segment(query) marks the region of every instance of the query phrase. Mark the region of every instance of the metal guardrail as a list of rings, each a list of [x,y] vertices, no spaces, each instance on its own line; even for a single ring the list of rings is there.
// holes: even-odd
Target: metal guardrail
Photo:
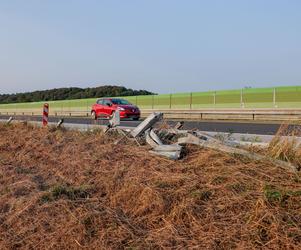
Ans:
[[[264,120],[273,121],[296,121],[301,120],[301,110],[241,110],[231,110],[227,109],[227,110],[175,110],[172,111],[168,110],[159,110],[164,113],[164,117],[168,118],[181,119],[207,120],[253,120],[253,121],[257,120],[266,121]],[[143,112],[147,115],[147,110]]]
[[[270,109],[225,109],[211,110],[207,109],[201,110],[155,110],[149,109],[151,110],[142,110],[142,117],[146,117],[153,112],[160,112],[164,113],[164,118],[176,119],[199,120],[251,120],[256,121],[254,120],[283,121],[296,121],[301,120],[301,109],[276,109],[278,110]],[[90,117],[90,112],[86,111],[52,111],[49,116],[64,117]],[[0,110],[0,115],[10,115],[15,116],[19,115],[28,116],[41,116],[41,112],[35,111],[9,111],[1,112]]]

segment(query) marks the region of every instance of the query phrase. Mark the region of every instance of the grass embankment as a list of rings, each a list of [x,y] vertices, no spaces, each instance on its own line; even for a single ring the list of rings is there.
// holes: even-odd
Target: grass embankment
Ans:
[[[0,249],[7,249],[125,249],[155,249],[168,248],[225,249],[242,248],[247,249],[264,248],[301,249],[301,174],[293,174],[266,162],[255,162],[210,150],[189,147],[184,158],[176,162],[148,154],[147,147],[113,144],[114,138],[107,137],[100,132],[87,133],[58,131],[51,129],[34,128],[24,125],[16,125],[6,126],[0,125]]]
[[[172,94],[171,96],[168,94],[163,95],[130,97],[122,97],[144,109],[166,109],[170,108],[179,109],[190,109],[190,103],[192,103],[191,108],[195,109],[202,108],[241,108],[241,90],[228,90],[226,91],[216,91],[214,106],[214,91],[206,92],[180,93]],[[249,108],[274,108],[273,97],[274,88],[255,88],[253,89],[247,89],[243,90],[243,99],[244,107]],[[297,86],[292,87],[276,87],[276,105],[280,108],[301,108],[301,87]],[[95,103],[96,98],[89,99],[68,100],[62,101],[49,101],[51,109],[57,111],[90,111],[91,106]],[[11,110],[32,110],[41,109],[43,102],[39,102],[35,103],[5,104],[0,104],[0,111]]]

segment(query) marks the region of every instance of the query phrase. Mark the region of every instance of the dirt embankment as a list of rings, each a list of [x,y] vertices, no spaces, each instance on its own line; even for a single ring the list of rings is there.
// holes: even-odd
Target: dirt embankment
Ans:
[[[181,161],[173,161],[148,154],[147,148],[127,145],[113,146],[113,140],[98,132],[90,133],[55,131],[19,125],[6,126],[0,125],[0,249],[160,249],[164,248],[185,249],[231,249],[236,248],[251,249],[255,248],[294,249],[301,249],[301,176],[276,167],[266,162],[252,162],[246,159],[194,147],[189,148],[186,156]]]

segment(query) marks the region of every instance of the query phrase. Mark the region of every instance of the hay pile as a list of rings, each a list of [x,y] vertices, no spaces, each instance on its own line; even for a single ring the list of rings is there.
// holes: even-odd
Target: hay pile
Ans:
[[[194,147],[188,148],[185,158],[177,162],[150,155],[147,148],[125,145],[113,146],[113,140],[98,132],[90,133],[71,132],[32,128],[25,125],[0,126],[0,249],[131,249],[194,248],[198,249],[267,248],[301,249],[301,174],[292,174],[265,162],[252,162],[246,159]]]

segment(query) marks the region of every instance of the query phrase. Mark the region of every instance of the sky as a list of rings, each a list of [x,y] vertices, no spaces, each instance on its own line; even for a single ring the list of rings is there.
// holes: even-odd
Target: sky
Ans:
[[[301,0],[295,0],[42,0],[0,0],[0,93],[11,93],[62,87],[93,87],[103,85],[121,85],[136,89],[145,89],[158,93],[169,93],[241,88],[246,86],[261,87],[292,85],[301,85]]]

